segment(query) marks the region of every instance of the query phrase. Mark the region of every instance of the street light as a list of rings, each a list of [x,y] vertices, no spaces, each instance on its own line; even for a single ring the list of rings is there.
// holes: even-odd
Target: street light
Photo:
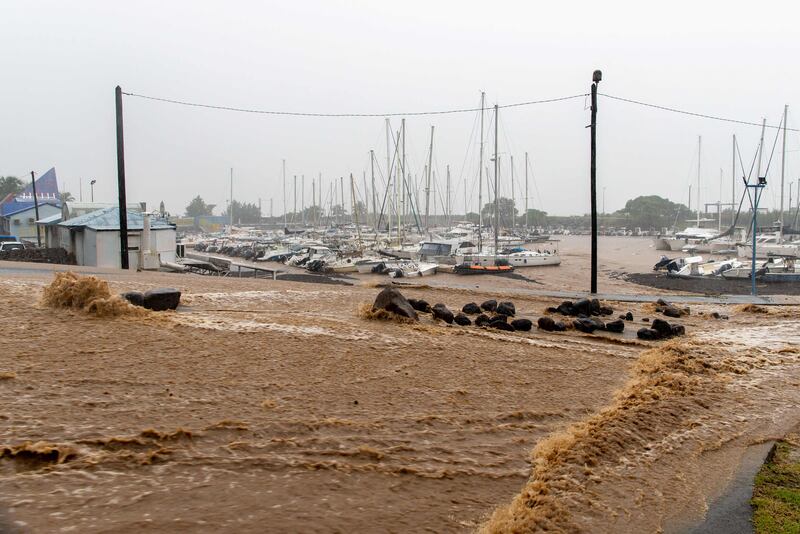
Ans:
[[[590,291],[593,295],[597,293],[597,238],[598,234],[596,200],[596,137],[597,115],[597,89],[598,85],[602,79],[602,74],[600,70],[595,70],[592,77],[591,94],[591,122],[590,126],[591,130],[590,150],[591,154],[590,171],[591,226],[592,228],[591,247],[591,287]]]
[[[96,184],[96,179],[94,179],[90,181],[91,199],[92,204],[94,201],[93,189],[95,182]]]

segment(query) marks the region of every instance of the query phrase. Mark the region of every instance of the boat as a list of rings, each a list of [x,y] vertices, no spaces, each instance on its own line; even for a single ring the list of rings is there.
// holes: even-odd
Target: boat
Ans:
[[[555,266],[561,263],[560,257],[556,251],[535,251],[523,249],[512,249],[495,254],[487,252],[479,254],[465,255],[457,257],[457,264],[463,264],[487,266],[509,265],[516,268],[526,267]]]
[[[514,272],[514,267],[510,265],[475,265],[462,263],[454,266],[452,271],[456,274],[465,275],[494,274],[499,274]]]
[[[395,278],[407,277],[428,276],[435,274],[437,269],[438,265],[434,263],[420,262],[408,262],[395,267],[387,269],[390,277]]]
[[[736,258],[717,261],[710,260],[704,262],[702,256],[694,256],[696,257],[686,258],[682,267],[676,271],[668,271],[667,276],[678,278],[690,278],[716,276],[724,276],[726,272],[738,269],[742,267],[742,263]]]

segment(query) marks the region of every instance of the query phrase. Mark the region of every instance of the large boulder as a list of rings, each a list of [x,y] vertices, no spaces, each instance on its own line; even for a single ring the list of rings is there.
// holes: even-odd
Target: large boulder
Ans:
[[[637,338],[644,340],[656,340],[660,339],[660,335],[658,331],[650,328],[642,328],[637,331]]]
[[[501,314],[508,316],[514,316],[516,311],[513,303],[508,301],[503,301],[498,304],[496,309],[496,313]]]
[[[672,326],[671,324],[672,332],[672,336],[681,336],[685,335],[685,327],[682,325],[677,325],[673,324]]]
[[[431,307],[429,303],[423,299],[417,299],[409,298],[408,301],[411,306],[417,311],[425,313],[431,313]]]
[[[668,322],[661,319],[655,318],[652,323],[652,329],[658,331],[660,338],[667,338],[672,336],[672,326]]]
[[[565,331],[567,328],[567,324],[563,322],[565,321],[557,320],[554,324],[554,331],[560,331],[558,332]]]
[[[140,307],[144,306],[144,293],[136,291],[130,291],[121,294],[120,296],[131,304],[136,306],[140,306]]]
[[[585,333],[592,333],[598,329],[598,325],[596,321],[595,321],[590,318],[578,318],[573,321],[573,325],[575,329]]]
[[[442,320],[449,324],[452,324],[454,320],[454,315],[445,305],[441,303],[437,303],[431,308],[431,312],[436,320],[437,319]]]
[[[155,311],[175,310],[180,303],[181,291],[173,288],[160,288],[145,292],[143,296],[143,307]]]
[[[490,324],[491,327],[499,330],[506,331],[513,331],[515,330],[513,326],[512,325],[505,322],[497,321],[499,322],[494,322]]]
[[[490,321],[489,317],[485,314],[480,314],[475,318],[474,323],[475,325],[480,327],[483,326],[488,326],[490,322]]]
[[[469,315],[476,315],[481,313],[481,308],[475,302],[471,302],[466,304],[462,307],[462,313]]]
[[[532,321],[528,319],[522,318],[514,319],[510,324],[515,330],[520,331],[530,331],[532,328]]]
[[[601,306],[599,301],[597,298],[593,298],[590,302],[591,308],[591,314],[594,315],[600,315]]]
[[[568,316],[572,316],[576,315],[573,302],[569,301],[564,301],[556,308],[556,312],[560,313],[560,314]]]
[[[457,314],[456,314],[453,320],[455,323],[461,326],[468,326],[472,324],[472,322],[469,318],[468,316],[463,313],[459,313]]]
[[[508,316],[500,314],[491,317],[489,321],[491,325],[498,322],[502,322],[507,323],[508,321]]]
[[[592,314],[592,304],[590,300],[586,299],[582,299],[574,303],[573,308],[573,315],[582,315],[588,317]]]
[[[480,306],[482,310],[487,311],[493,312],[496,310],[497,306],[497,301],[493,299],[491,299],[484,302]]]
[[[605,326],[606,330],[610,332],[620,333],[624,331],[625,324],[623,320],[619,319],[606,323]]]
[[[537,327],[542,330],[547,331],[555,331],[555,321],[551,317],[547,316],[543,316],[538,319],[537,323]]]
[[[418,316],[416,312],[409,302],[397,289],[388,287],[382,290],[377,296],[373,305],[373,310],[382,309],[396,314],[400,316],[409,318],[414,320],[418,320]]]

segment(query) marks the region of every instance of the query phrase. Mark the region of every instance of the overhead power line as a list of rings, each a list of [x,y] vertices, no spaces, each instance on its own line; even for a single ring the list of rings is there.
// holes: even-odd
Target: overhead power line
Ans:
[[[297,112],[253,109],[198,103],[145,95],[135,93],[123,92],[123,95],[144,99],[186,106],[246,113],[287,116],[320,117],[332,117],[336,118],[353,117],[378,117],[409,116],[438,115],[466,113],[480,111],[480,108],[471,108],[413,112],[397,113],[327,113]],[[581,94],[548,99],[528,101],[498,106],[502,108],[509,108],[557,102],[586,97],[586,94]]]
[[[752,122],[733,119],[687,111],[660,105],[653,104],[616,96],[600,93],[598,95],[615,100],[652,108],[696,117],[732,123],[753,126],[762,127],[761,123]],[[782,128],[782,126],[766,125],[767,128],[776,129]],[[790,128],[786,128],[787,131],[799,132],[800,129]]]

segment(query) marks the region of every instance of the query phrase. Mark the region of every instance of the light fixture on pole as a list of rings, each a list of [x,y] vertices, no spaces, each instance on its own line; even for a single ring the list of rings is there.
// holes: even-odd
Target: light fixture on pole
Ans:
[[[94,200],[93,189],[96,182],[96,179],[94,179],[90,181],[90,189],[91,201],[93,204]]]
[[[750,184],[744,177],[743,179],[749,200],[753,211],[752,222],[752,248],[751,271],[750,275],[751,279],[751,295],[756,297],[756,263],[757,217],[758,207],[764,188],[767,185],[766,176],[759,176],[756,184]],[[753,188],[753,195],[749,192]]]
[[[591,229],[592,233],[591,242],[591,285],[590,292],[593,294],[597,293],[597,241],[598,237],[597,216],[596,173],[596,137],[597,115],[597,88],[599,83],[602,79],[602,74],[600,70],[593,71],[593,82],[591,86],[591,122],[590,126],[591,132],[590,149],[591,153],[590,170],[591,224]]]

